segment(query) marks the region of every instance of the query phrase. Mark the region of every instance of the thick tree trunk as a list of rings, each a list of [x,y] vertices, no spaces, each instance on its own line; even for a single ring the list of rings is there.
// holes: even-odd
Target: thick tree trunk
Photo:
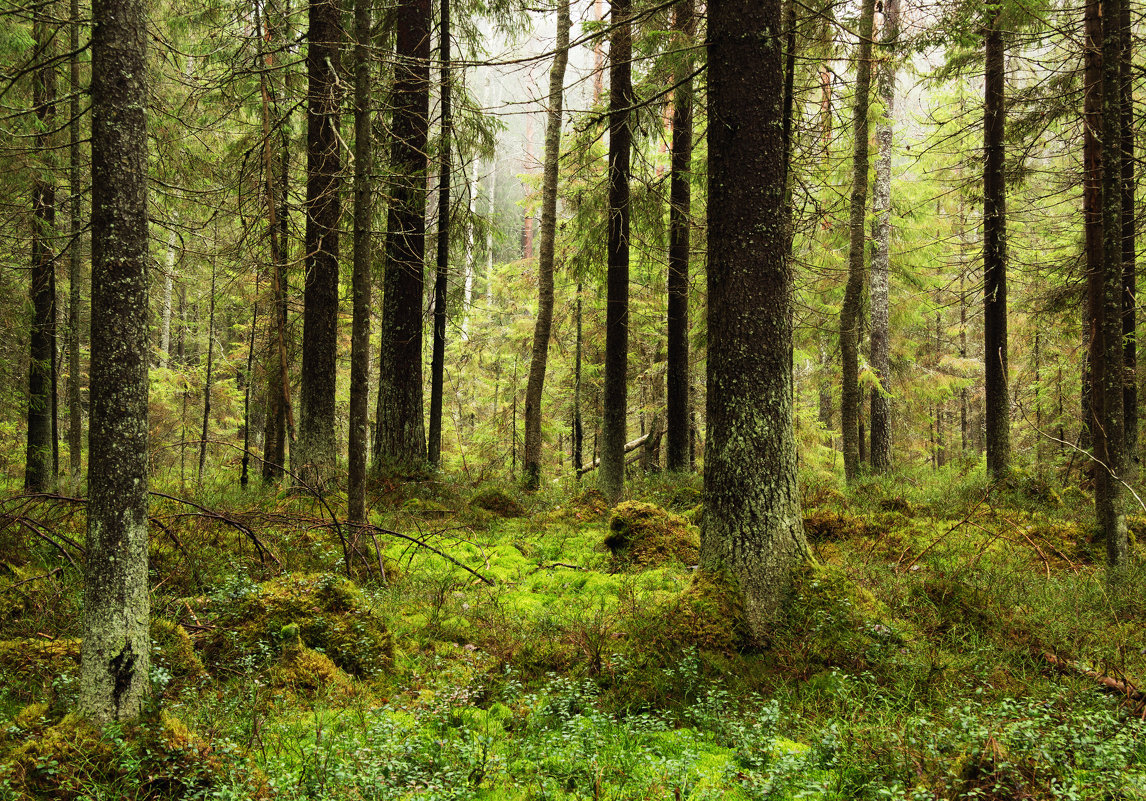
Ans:
[[[554,61],[550,73],[549,104],[545,135],[538,271],[539,279],[538,304],[525,402],[525,420],[523,474],[525,488],[535,490],[540,487],[542,438],[541,434],[542,402],[549,343],[551,337],[554,300],[554,269],[558,182],[563,106],[563,87],[568,55],[571,23],[568,0],[561,0],[557,13],[557,35]]]
[[[372,218],[372,124],[370,102],[372,0],[355,0],[354,7],[354,104],[355,156],[354,175],[352,317],[348,460],[348,522],[360,523],[365,521],[365,487],[366,483],[369,375],[370,315],[372,272],[371,224]]]
[[[633,95],[631,79],[632,36],[630,14],[630,0],[612,0],[611,19],[614,28],[610,45],[610,84],[608,197],[606,339],[604,366],[604,387],[600,467],[598,485],[604,496],[614,503],[622,496],[624,482],[624,446],[626,439],[627,397],[629,245],[631,124],[630,118]]]
[[[33,314],[30,338],[29,388],[25,489],[29,491],[47,491],[53,487],[55,353],[56,349],[55,222],[55,188],[49,162],[50,131],[55,125],[56,84],[55,65],[49,62],[52,56],[52,29],[48,20],[46,5],[36,5],[34,12],[33,31],[35,39],[33,60],[36,65],[33,75],[33,106],[37,126],[33,141],[39,165],[32,189],[31,297]]]
[[[428,446],[428,462],[438,468],[441,462],[442,417],[447,311],[447,296],[449,267],[450,202],[451,138],[452,129],[450,79],[450,41],[449,0],[440,0],[441,20],[440,38],[441,81],[441,103],[440,167],[439,174],[436,267],[433,304],[433,331]]]
[[[688,305],[691,208],[691,163],[693,144],[693,87],[691,79],[684,80],[682,75],[680,84],[674,92],[673,102],[669,226],[668,280],[666,412],[666,467],[668,471],[685,472],[689,470],[688,446],[689,438],[689,356],[688,339],[689,317]],[[677,7],[675,25],[682,49],[691,46],[695,28],[694,0],[680,0]],[[691,59],[686,57],[682,69],[691,73]]]
[[[92,259],[91,412],[88,519],[79,711],[98,726],[137,718],[149,685],[148,484],[148,248],[146,98],[146,28],[143,4],[137,0],[97,0],[93,1],[92,70]]]
[[[80,137],[80,99],[81,85],[79,44],[80,38],[80,23],[79,0],[71,0],[69,30],[71,56],[70,61],[69,186],[70,195],[69,210],[70,216],[68,334],[69,373],[68,388],[69,423],[68,439],[69,449],[69,466],[73,491],[78,491],[81,475],[83,436],[82,409],[80,374],[81,368],[80,352],[81,258],[82,202]]]
[[[1119,4],[1127,0],[1104,0],[1101,5],[1101,65],[1102,117],[1100,161],[1101,195],[1102,257],[1099,274],[1090,285],[1102,294],[1091,306],[1101,314],[1094,319],[1093,336],[1098,343],[1092,350],[1092,370],[1094,377],[1092,402],[1102,395],[1101,416],[1096,415],[1095,452],[1101,464],[1096,471],[1095,498],[1097,522],[1106,543],[1108,562],[1112,567],[1123,563],[1128,558],[1128,535],[1121,495],[1125,456],[1124,410],[1123,267],[1121,78],[1120,73],[1121,40]]]
[[[395,178],[388,212],[380,361],[379,395],[374,466],[375,471],[416,469],[427,461],[427,449],[423,413],[422,360],[422,320],[424,277],[425,223],[430,53],[430,0],[402,0],[397,7],[397,58],[394,78],[391,165]]]
[[[873,246],[871,266],[871,361],[880,386],[872,389],[870,401],[871,466],[874,473],[885,473],[891,469],[890,372],[889,285],[891,215],[891,188],[896,70],[896,41],[898,37],[898,0],[884,0],[883,37],[884,57],[880,66],[877,89],[884,113],[877,126],[878,153],[873,194]]]
[[[341,39],[341,13],[337,0],[311,0],[309,5],[307,139],[306,255],[300,424],[296,455],[291,455],[295,473],[307,484],[320,487],[333,478],[338,451],[335,439],[335,400],[337,343],[340,194],[341,162],[337,129],[340,109],[339,82]]]
[[[1124,385],[1123,402],[1125,437],[1125,465],[1129,478],[1137,473],[1138,455],[1138,413],[1136,327],[1136,206],[1135,202],[1133,92],[1130,0],[1119,0],[1118,36],[1119,40],[1120,163],[1122,218],[1122,321]]]
[[[791,305],[792,269],[785,257],[784,171],[780,109],[776,99],[782,94],[779,0],[715,0],[709,4],[708,141],[709,166],[708,377],[705,470],[705,530],[699,559],[702,571],[727,571],[738,581],[751,634],[763,642],[774,625],[787,594],[793,569],[807,556],[796,476],[796,453],[792,423]]]
[[[1006,477],[1010,464],[1010,408],[1008,369],[1005,179],[1004,172],[1005,92],[1004,47],[1000,10],[996,6],[986,37],[984,131],[984,341],[987,469],[991,478],[997,480]]]
[[[842,438],[846,481],[850,483],[858,477],[861,460],[861,421],[862,391],[859,385],[859,351],[864,277],[866,212],[869,160],[868,110],[871,80],[871,57],[875,0],[863,0],[859,28],[859,42],[857,50],[857,74],[853,104],[853,179],[850,200],[850,232],[848,277],[843,304],[840,314],[840,340],[842,371],[841,412]]]

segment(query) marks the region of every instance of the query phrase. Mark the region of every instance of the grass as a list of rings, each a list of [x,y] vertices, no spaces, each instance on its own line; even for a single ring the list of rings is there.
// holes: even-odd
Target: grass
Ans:
[[[1133,682],[1145,675],[1146,571],[1141,562],[1108,576],[1079,494],[1027,478],[989,494],[976,465],[869,480],[848,493],[821,477],[804,482],[806,511],[820,568],[806,570],[768,649],[757,653],[699,649],[681,610],[693,585],[690,565],[670,561],[651,569],[615,574],[604,543],[610,524],[595,496],[553,486],[530,498],[507,486],[469,487],[438,479],[376,488],[373,524],[416,539],[359,536],[347,567],[340,533],[322,507],[291,493],[206,488],[192,500],[226,518],[209,518],[183,503],[156,501],[152,548],[153,608],[157,617],[186,627],[208,672],[156,670],[150,723],[121,733],[80,760],[54,758],[50,746],[75,702],[76,664],[68,649],[28,646],[77,638],[82,580],[61,553],[78,562],[84,515],[66,503],[9,499],[4,510],[42,523],[48,539],[0,538],[0,608],[20,611],[0,618],[0,798],[184,798],[383,799],[1146,798],[1146,726],[1117,696],[1101,694],[1084,669]],[[239,612],[291,584],[276,577],[349,573],[362,592],[350,592],[355,614],[384,626],[394,651],[383,668],[339,674],[337,682],[284,682],[283,620],[244,622]],[[336,662],[357,653],[353,618],[290,598],[282,601],[316,649],[337,633]],[[695,519],[699,482],[651,478],[632,487],[631,496]],[[41,743],[34,765],[17,754],[26,742]],[[1056,671],[1042,654],[1051,653],[1074,667]],[[390,581],[379,581],[379,556]]]

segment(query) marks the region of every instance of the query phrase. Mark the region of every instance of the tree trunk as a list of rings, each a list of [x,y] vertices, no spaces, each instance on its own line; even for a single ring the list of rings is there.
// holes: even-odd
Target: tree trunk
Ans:
[[[176,260],[176,241],[177,235],[175,227],[178,221],[178,213],[174,212],[172,226],[168,233],[166,267],[164,274],[164,286],[163,290],[158,363],[159,367],[165,369],[169,366],[170,360],[172,306],[174,283],[174,275]]]
[[[611,19],[614,28],[610,45],[610,84],[608,197],[606,338],[604,366],[604,386],[600,468],[597,485],[607,499],[615,503],[622,494],[624,482],[624,446],[626,439],[627,397],[630,179],[631,124],[630,117],[633,95],[631,80],[632,39],[629,0],[612,0]]]
[[[211,397],[213,370],[214,338],[214,328],[216,299],[215,295],[217,267],[216,261],[213,257],[211,277],[207,339],[208,339],[206,372],[203,396],[203,412],[198,465],[197,484],[201,489],[205,467],[208,438],[208,430],[211,407]],[[218,251],[218,219],[216,215],[214,249]]]
[[[448,277],[449,262],[451,138],[450,43],[449,0],[440,0],[441,20],[440,43],[441,75],[441,106],[440,171],[439,176],[436,267],[434,291],[433,336],[431,370],[431,388],[428,443],[428,462],[438,468],[441,463],[442,418]]]
[[[550,73],[549,104],[545,135],[538,271],[539,279],[538,304],[525,402],[525,424],[523,464],[523,477],[526,489],[537,490],[540,486],[542,437],[541,432],[542,402],[554,303],[554,269],[559,163],[563,106],[563,86],[568,56],[571,21],[568,0],[561,0],[557,13],[557,36],[554,60]]]
[[[859,352],[864,276],[864,261],[865,225],[869,160],[868,110],[871,79],[871,53],[875,0],[863,0],[861,10],[853,116],[854,151],[849,230],[850,234],[848,279],[840,315],[840,339],[842,370],[841,415],[845,476],[849,484],[858,478],[861,457],[861,420],[862,392],[859,385]]]
[[[709,212],[707,436],[705,462],[705,528],[699,559],[703,572],[728,571],[738,582],[750,631],[757,640],[764,641],[778,618],[789,587],[793,569],[809,555],[803,531],[796,471],[796,453],[792,422],[792,269],[785,257],[784,172],[780,104],[783,77],[780,48],[780,3],[776,0],[715,0],[709,4],[708,138]]]
[[[984,341],[987,471],[993,480],[1003,479],[1010,469],[1010,402],[1008,387],[1006,250],[1004,148],[1005,118],[1004,93],[1005,89],[1004,46],[999,7],[995,7],[986,38],[984,132]]]
[[[68,394],[69,416],[69,464],[73,492],[78,491],[81,477],[83,434],[80,374],[81,369],[80,352],[81,258],[82,202],[80,143],[80,99],[81,85],[79,44],[80,24],[79,0],[71,0],[69,29],[71,54],[70,61],[69,183],[70,198],[69,207],[70,218],[68,336],[69,370]]]
[[[338,454],[335,438],[335,401],[337,344],[340,194],[341,162],[337,129],[340,109],[339,69],[341,44],[341,13],[337,0],[309,0],[308,70],[306,244],[300,426],[296,455],[291,455],[295,473],[307,484],[320,487],[333,477]]]
[[[252,428],[251,401],[253,388],[254,368],[255,338],[258,325],[258,307],[259,273],[256,268],[255,277],[255,301],[252,305],[250,329],[248,343],[248,352],[243,380],[244,399],[243,416],[243,454],[241,464],[240,485],[245,491],[249,482],[251,426]]]
[[[666,414],[666,467],[668,471],[685,472],[689,470],[688,446],[689,430],[689,357],[688,338],[689,316],[688,308],[691,199],[691,163],[693,144],[693,80],[680,77],[681,82],[673,94],[672,140],[670,189],[668,275]],[[675,25],[682,49],[691,46],[696,24],[694,0],[680,0],[676,10]],[[681,70],[692,73],[692,59],[685,56]]]
[[[415,469],[427,461],[427,448],[423,417],[422,360],[422,318],[424,279],[425,221],[430,55],[430,0],[402,0],[397,7],[397,58],[392,99],[393,105],[391,167],[395,177],[388,213],[380,360],[379,396],[374,467],[375,471]]]
[[[890,382],[889,279],[891,216],[891,183],[896,72],[896,41],[898,37],[898,0],[885,0],[883,30],[884,58],[880,67],[877,90],[885,112],[877,127],[878,153],[873,194],[873,248],[871,266],[871,361],[879,385],[872,390],[870,400],[871,467],[874,473],[885,473],[891,469]]]
[[[571,439],[572,443],[571,456],[571,462],[575,473],[579,478],[583,463],[583,430],[582,407],[582,349],[583,345],[582,328],[582,302],[583,298],[582,283],[578,281],[576,292],[575,325],[576,329],[574,380],[574,392]]]
[[[1118,5],[1120,136],[1121,147],[1120,162],[1122,218],[1122,321],[1124,385],[1123,397],[1125,437],[1125,467],[1128,471],[1127,478],[1131,478],[1137,473],[1138,455],[1138,419],[1136,329],[1136,266],[1134,142],[1131,18],[1129,0],[1120,0]]]
[[[137,718],[149,685],[148,488],[148,248],[146,98],[146,28],[143,4],[137,0],[94,0],[92,12],[92,257],[91,412],[88,518],[79,710],[97,726]]]
[[[38,161],[32,192],[31,296],[33,317],[30,335],[29,402],[27,418],[27,454],[24,485],[27,491],[42,492],[53,487],[55,352],[56,348],[55,225],[55,188],[50,168],[50,131],[55,127],[56,81],[54,64],[49,63],[53,55],[52,30],[46,5],[36,5],[33,14],[33,32],[35,39],[33,54],[33,108],[37,125],[33,145]]]
[[[372,124],[370,102],[372,0],[354,0],[354,58],[355,66],[354,89],[354,148],[353,272],[352,283],[353,307],[351,349],[348,461],[348,522],[361,524],[365,519],[366,452],[367,442],[369,381],[370,312],[372,275],[371,223],[372,219]]]

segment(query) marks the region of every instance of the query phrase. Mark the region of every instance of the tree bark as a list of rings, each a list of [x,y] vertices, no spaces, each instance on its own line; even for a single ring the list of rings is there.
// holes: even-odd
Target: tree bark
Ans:
[[[844,300],[840,315],[840,339],[842,370],[841,419],[845,474],[848,483],[855,481],[859,474],[861,446],[860,422],[862,394],[859,384],[859,352],[865,260],[864,247],[869,158],[868,110],[871,80],[871,57],[875,0],[863,0],[859,28],[859,40],[857,56],[857,74],[853,107],[853,178],[850,201],[850,221],[849,268]]]
[[[984,342],[987,470],[993,481],[1005,478],[1010,467],[1010,408],[1008,368],[1005,178],[1005,104],[1004,44],[999,6],[994,8],[986,36],[984,130]]]
[[[611,21],[614,27],[610,45],[610,84],[608,197],[606,332],[601,450],[601,465],[598,477],[599,490],[613,503],[622,496],[624,482],[624,446],[626,439],[627,397],[629,245],[631,124],[630,118],[633,95],[631,76],[632,39],[629,0],[611,0]]]
[[[1136,219],[1134,159],[1135,149],[1134,140],[1131,17],[1129,0],[1119,0],[1118,36],[1119,40],[1120,163],[1122,218],[1122,333],[1124,350],[1123,367],[1123,404],[1125,436],[1125,465],[1129,478],[1137,473],[1138,455],[1138,406],[1136,338]]]
[[[33,315],[30,337],[29,387],[25,489],[34,492],[48,491],[53,485],[55,353],[56,349],[55,222],[56,205],[54,180],[50,168],[50,131],[55,126],[56,81],[54,64],[49,63],[52,56],[52,31],[48,19],[48,6],[36,5],[33,14],[34,49],[33,102],[36,129],[32,141],[38,163],[32,190],[31,296]]]
[[[580,477],[583,461],[582,379],[582,349],[583,345],[582,326],[582,302],[583,298],[582,283],[578,281],[576,291],[575,324],[576,331],[575,350],[574,383],[574,393],[572,417],[571,444],[571,462],[576,476]]]
[[[214,331],[216,300],[215,296],[217,267],[216,259],[212,258],[207,339],[208,339],[206,372],[203,396],[203,412],[198,463],[197,484],[201,488],[205,469],[209,423],[211,408],[211,396],[213,372],[214,338]],[[219,245],[218,238],[218,217],[216,216],[214,246],[217,253]]]
[[[666,409],[666,467],[668,471],[685,472],[689,471],[689,357],[688,338],[689,316],[688,304],[691,209],[691,163],[693,144],[693,87],[691,78],[685,80],[683,76],[673,95],[673,102],[669,226],[668,281]],[[690,47],[696,26],[694,0],[680,0],[676,10],[675,26],[681,48]],[[682,60],[682,70],[689,74],[692,70],[692,59],[686,56]]]
[[[415,470],[428,460],[423,414],[422,361],[422,318],[424,279],[425,222],[430,55],[430,0],[402,0],[397,7],[397,59],[394,78],[391,165],[395,178],[388,213],[381,340],[379,393],[374,470]]]
[[[890,376],[889,283],[891,216],[891,188],[896,70],[896,41],[898,37],[898,0],[885,0],[882,42],[884,53],[877,84],[877,92],[883,107],[883,115],[878,124],[876,136],[879,150],[876,164],[873,197],[873,246],[871,266],[871,361],[879,385],[872,389],[870,400],[871,467],[874,473],[880,474],[889,471],[892,465],[889,380]]]
[[[361,523],[365,521],[366,454],[368,419],[370,315],[372,274],[371,241],[373,148],[370,100],[372,0],[354,0],[354,58],[355,66],[354,89],[354,143],[355,151],[353,229],[353,273],[352,280],[353,314],[352,320],[348,460],[348,522]]]
[[[148,486],[148,252],[146,99],[146,28],[143,4],[138,0],[94,0],[92,46],[92,261],[91,412],[88,521],[79,709],[97,726],[137,718],[149,683]]]
[[[451,138],[452,130],[450,76],[450,41],[449,0],[440,0],[441,22],[440,38],[441,82],[441,118],[437,245],[433,308],[433,335],[431,369],[431,387],[428,444],[428,460],[431,466],[439,468],[441,461],[442,415],[447,312],[447,296],[449,267],[450,202]]]
[[[543,391],[552,326],[554,299],[554,271],[559,163],[563,109],[563,87],[568,57],[571,21],[568,0],[561,0],[557,13],[557,35],[554,60],[550,73],[549,104],[545,135],[538,271],[539,279],[538,304],[525,402],[525,421],[523,467],[524,486],[530,490],[537,490],[540,486],[542,441],[541,426]]]
[[[765,641],[787,595],[793,569],[807,556],[796,476],[796,453],[792,421],[792,269],[785,257],[784,171],[780,103],[783,77],[780,48],[780,3],[776,0],[714,0],[709,4],[708,133],[709,212],[707,437],[705,451],[705,529],[699,558],[702,571],[731,573],[742,593],[749,630],[757,640]]]
[[[335,407],[339,270],[340,171],[341,167],[338,130],[340,106],[339,85],[341,38],[341,13],[337,0],[313,0],[309,3],[307,136],[306,263],[305,275],[300,426],[296,454],[291,456],[295,473],[310,486],[322,486],[333,477],[337,456],[335,436]]]

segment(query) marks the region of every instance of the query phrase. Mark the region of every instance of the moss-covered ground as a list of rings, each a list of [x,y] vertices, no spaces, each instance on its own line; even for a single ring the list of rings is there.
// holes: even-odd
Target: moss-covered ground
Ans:
[[[152,504],[153,692],[149,710],[140,723],[96,734],[75,717],[82,589],[83,508],[65,500],[10,498],[0,503],[0,525],[9,526],[0,560],[0,798],[559,799],[1146,798],[1146,729],[1141,702],[1100,684],[1096,677],[1129,691],[1146,684],[1146,568],[1138,561],[1113,576],[1103,567],[1103,544],[1093,542],[1087,495],[1024,476],[989,492],[979,467],[954,465],[941,471],[904,474],[844,490],[829,479],[804,476],[805,523],[817,561],[801,569],[784,620],[764,643],[751,643],[739,623],[735,588],[723,577],[696,573],[693,556],[703,511],[698,480],[653,479],[630,487],[629,519],[615,521],[597,494],[570,486],[527,497],[514,488],[433,480],[375,487],[371,528],[332,524],[327,508],[297,494],[214,489],[191,499],[214,514],[163,498]],[[656,536],[644,550],[631,548],[642,520]],[[1146,518],[1135,517],[1131,531],[1146,531]]]

